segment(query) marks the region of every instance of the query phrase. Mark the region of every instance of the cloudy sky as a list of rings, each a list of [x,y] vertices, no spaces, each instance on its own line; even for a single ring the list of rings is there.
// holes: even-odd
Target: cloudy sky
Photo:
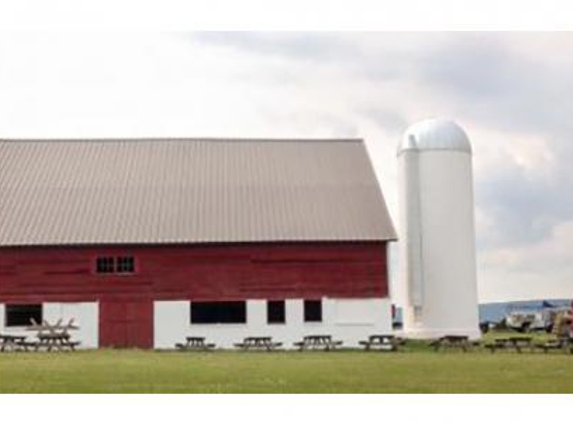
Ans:
[[[573,297],[573,33],[213,33],[165,34],[133,33],[0,33],[0,137],[211,136],[256,137],[364,137],[393,218],[397,216],[396,146],[403,130],[416,121],[428,117],[445,117],[455,120],[468,131],[474,147],[479,292],[481,301]],[[398,264],[393,256],[394,275]]]

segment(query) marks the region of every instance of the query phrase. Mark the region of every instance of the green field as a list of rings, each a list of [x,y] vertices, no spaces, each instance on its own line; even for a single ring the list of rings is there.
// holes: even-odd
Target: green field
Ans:
[[[494,354],[482,351],[464,353],[456,351],[439,352],[418,348],[395,353],[351,351],[331,352],[250,352],[231,352],[189,353],[117,350],[105,350],[70,353],[0,353],[0,392],[7,393],[415,393],[573,393],[573,355],[556,354],[502,352]]]

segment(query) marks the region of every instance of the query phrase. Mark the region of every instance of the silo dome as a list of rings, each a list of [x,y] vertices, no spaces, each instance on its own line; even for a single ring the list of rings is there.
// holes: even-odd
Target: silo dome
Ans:
[[[471,144],[464,130],[454,122],[446,119],[426,119],[411,126],[407,129],[398,148],[398,156],[402,151],[415,149],[420,150],[449,150],[465,152],[471,154]]]

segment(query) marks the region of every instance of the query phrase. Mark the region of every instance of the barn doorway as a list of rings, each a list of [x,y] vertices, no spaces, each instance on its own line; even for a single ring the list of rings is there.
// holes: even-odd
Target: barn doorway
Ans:
[[[149,300],[127,299],[117,299],[112,300],[104,300],[100,302],[99,330],[100,340],[99,338],[100,347],[127,348],[153,348],[153,303]]]

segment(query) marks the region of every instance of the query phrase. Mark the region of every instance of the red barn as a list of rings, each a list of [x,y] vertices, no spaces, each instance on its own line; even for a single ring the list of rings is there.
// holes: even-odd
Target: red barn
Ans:
[[[0,331],[21,332],[32,318],[54,321],[73,317],[81,327],[77,335],[84,347],[116,347],[171,348],[187,335],[205,336],[222,348],[251,335],[270,335],[288,346],[306,334],[331,334],[351,345],[370,334],[391,331],[391,304],[388,292],[387,242],[395,239],[395,233],[363,141],[359,140],[158,139],[108,140],[0,140]]]

